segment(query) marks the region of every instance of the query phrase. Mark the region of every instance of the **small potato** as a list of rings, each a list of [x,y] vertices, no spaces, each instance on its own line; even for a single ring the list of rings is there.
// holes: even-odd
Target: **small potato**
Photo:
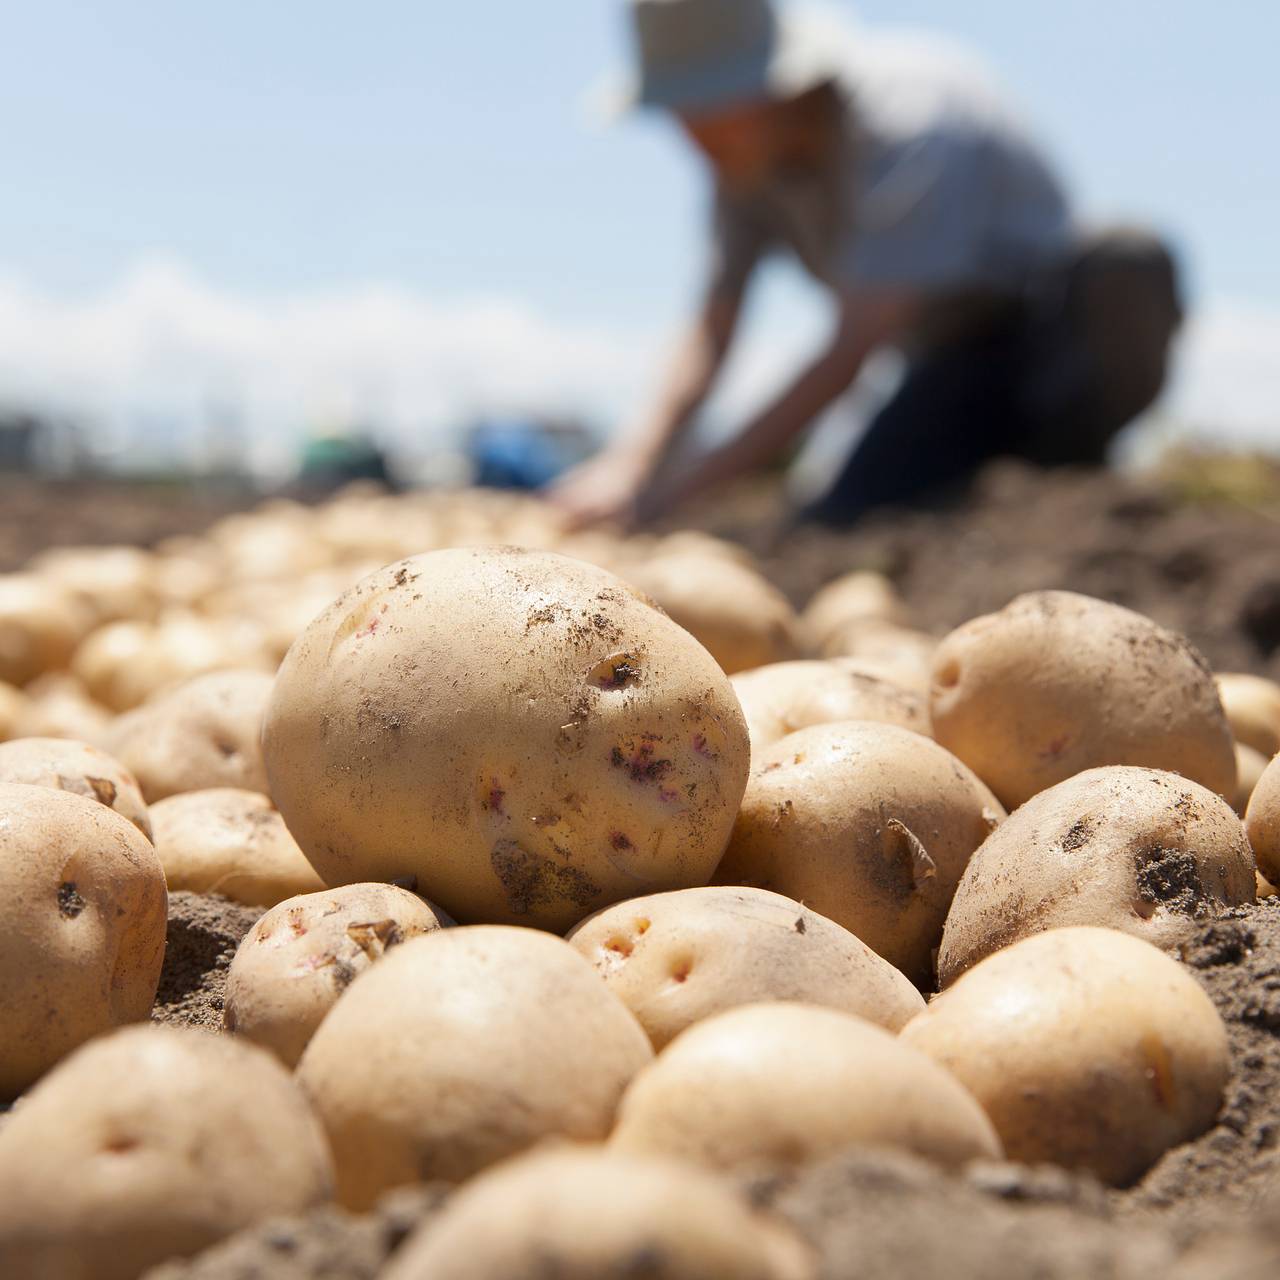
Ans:
[[[44,552],[32,560],[31,567],[59,584],[84,604],[92,615],[93,625],[123,619],[144,620],[154,616],[158,603],[154,582],[153,555],[135,546],[102,546],[59,547]]]
[[[427,901],[394,885],[363,883],[288,898],[265,913],[243,939],[228,970],[224,1006],[225,1028],[273,1052],[288,1068],[295,1066],[317,1026],[357,975],[397,944],[441,927],[443,922]]]
[[[148,1027],[118,1031],[84,1046],[46,1077],[0,1129],[0,1257],[13,1280],[134,1280],[168,1258],[191,1256],[244,1227],[271,1216],[302,1213],[330,1197],[332,1167],[322,1132],[295,1083],[265,1052],[231,1040],[188,1029]]]
[[[42,673],[66,668],[78,643],[92,624],[92,615],[59,583],[36,573],[0,574],[0,680],[21,687]]]
[[[119,760],[89,744],[68,739],[46,738],[23,738],[0,744],[0,782],[21,783],[54,788],[84,796],[114,810],[134,825],[150,840],[152,833],[146,805],[136,779]]]
[[[715,885],[632,899],[603,910],[575,927],[566,939],[593,963],[611,990],[632,1010],[658,1050],[692,1023],[738,1005],[773,1000],[794,1000],[844,1010],[896,1031],[924,1007],[921,996],[906,978],[845,929],[791,899],[759,889]]]
[[[1237,785],[1233,806],[1237,813],[1243,816],[1254,791],[1272,757],[1265,756],[1253,748],[1238,741],[1235,746]]]
[[[133,770],[149,803],[184,792],[228,787],[266,793],[267,783],[261,748],[262,721],[275,679],[269,673],[253,670],[226,670],[197,677],[163,693],[117,719],[110,732],[109,743],[113,752]]]
[[[611,1145],[622,1152],[671,1156],[727,1172],[754,1165],[800,1165],[816,1162],[853,1144],[900,1148],[950,1167],[978,1158],[1000,1158],[1000,1144],[982,1108],[954,1077],[883,1029],[854,1016],[826,1008],[790,1003],[763,1003],[739,1007],[691,1026],[636,1077],[624,1095]]]
[[[1265,768],[1252,794],[1246,811],[1245,822],[1246,833],[1255,855],[1258,869],[1269,883],[1280,885],[1280,756],[1276,756]]]
[[[1196,1137],[1210,1126],[1219,1108],[1230,1069],[1226,1028],[1206,993],[1181,965],[1143,940],[1112,930],[1081,927],[1054,929],[1025,939],[983,960],[934,1001],[901,1034],[902,1042],[934,1057],[968,1087],[992,1119],[1010,1159],[1031,1164],[1045,1162],[1091,1171],[1105,1182],[1121,1187],[1135,1180],[1169,1148]]]
[[[316,892],[326,887],[291,836],[282,818],[265,795],[226,787],[185,793],[156,802],[150,809],[155,844],[170,890],[215,893],[246,905],[270,907],[295,894]]]
[[[653,1057],[648,1039],[630,1012],[609,992],[587,962],[561,939],[536,930],[497,926],[476,926],[436,931],[398,946],[353,983],[315,1032],[298,1066],[298,1077],[325,1123],[337,1162],[339,1198],[350,1208],[366,1209],[389,1188],[422,1180],[458,1181],[551,1135],[592,1142],[606,1137],[626,1082]]]
[[[22,691],[10,684],[0,681],[0,743],[20,735],[14,730],[26,708],[28,699]]]
[[[1271,680],[1251,674],[1223,673],[1216,676],[1216,683],[1226,718],[1237,742],[1251,748],[1268,760],[1280,752],[1280,685]]]
[[[584,1146],[567,1146],[516,1157],[477,1177],[451,1200],[442,1215],[424,1226],[397,1251],[382,1280],[505,1280],[528,1275],[534,1258],[540,1273],[562,1280],[598,1280],[602,1277],[643,1277],[652,1280],[807,1280],[816,1274],[815,1258],[784,1223],[763,1216],[719,1179],[684,1163]]]
[[[813,727],[785,737],[757,756],[728,849],[716,875],[716,883],[759,886],[800,900],[850,931],[919,986],[932,983],[932,951],[938,946],[950,902],[971,854],[1004,817],[1003,809],[983,784],[946,750],[922,736],[891,725],[850,722]]]
[[[1236,781],[1232,738],[1207,664],[1185,639],[1124,608],[1070,592],[1044,591],[1022,595],[1001,611],[967,623],[942,640],[934,661],[931,709],[935,738],[972,768],[1011,810],[1042,790],[1090,768],[1107,765],[1137,765],[1180,773],[1228,799],[1234,797]]]
[[[891,667],[896,673],[896,679],[911,688],[928,692],[931,664],[939,642],[935,637],[924,632],[876,619],[861,619],[847,622],[841,629],[829,636],[820,654],[828,659],[878,664],[882,667]]]
[[[813,651],[823,652],[828,641],[838,636],[852,624],[871,620],[906,627],[910,621],[909,613],[893,585],[884,575],[869,571],[854,571],[831,581],[814,594],[801,614],[803,628]]]
[[[746,726],[728,680],[700,644],[620,579],[600,569],[550,553],[504,547],[432,552],[387,566],[359,583],[316,619],[291,649],[278,675],[264,726],[264,754],[272,796],[318,872],[335,883],[416,879],[417,889],[459,921],[520,923],[562,931],[591,911],[628,896],[707,883],[724,848],[745,784],[750,755]]]
[[[166,940],[167,896],[161,867],[152,846],[129,821],[98,802],[50,787],[4,782],[0,786],[0,1045],[0,1098],[11,1099],[82,1042],[117,1025],[148,1018],[157,988]]]
[[[949,911],[938,959],[939,981],[944,987],[986,956],[1028,935],[1063,926],[1091,925],[1123,930],[1164,949],[1177,944],[1192,922],[1254,900],[1255,865],[1240,819],[1221,797],[1178,775],[1124,765],[1089,770],[1036,795],[1013,813],[972,855]]]
[[[90,699],[81,682],[69,673],[50,673],[36,678],[23,690],[26,699],[14,723],[13,737],[69,738],[102,747],[105,743],[112,718],[110,711]]]
[[[772,664],[736,674],[730,679],[746,717],[753,751],[758,752],[790,733],[815,725],[847,720],[865,720],[891,724],[929,735],[928,707],[926,697],[880,677],[835,662],[802,660]]]
[[[710,556],[700,553],[682,553],[658,556],[623,570],[626,580],[653,598],[664,612],[699,641],[727,674],[795,658],[803,652],[799,620],[786,598],[757,571],[720,556]]]

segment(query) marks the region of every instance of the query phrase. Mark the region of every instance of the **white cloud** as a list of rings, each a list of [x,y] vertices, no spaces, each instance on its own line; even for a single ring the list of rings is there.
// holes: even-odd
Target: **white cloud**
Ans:
[[[235,413],[259,465],[280,466],[303,429],[367,417],[398,442],[427,444],[440,428],[459,424],[475,411],[522,408],[580,412],[605,427],[632,409],[658,367],[661,334],[555,323],[518,298],[434,298],[391,285],[373,284],[321,292],[258,296],[217,289],[174,259],[155,257],[139,263],[99,297],[62,299],[0,274],[0,398],[78,417],[108,444],[157,448],[165,440],[199,441],[212,416]],[[1187,328],[1176,378],[1159,416],[1198,436],[1263,445],[1280,433],[1280,311],[1223,302],[1204,309]],[[793,314],[786,323],[751,330],[719,404],[732,418],[779,381],[819,333],[818,325],[796,324]]]

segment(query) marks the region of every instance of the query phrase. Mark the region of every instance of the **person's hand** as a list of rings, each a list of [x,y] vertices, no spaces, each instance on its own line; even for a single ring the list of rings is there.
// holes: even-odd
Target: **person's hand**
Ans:
[[[591,525],[611,523],[628,529],[637,523],[640,501],[649,480],[649,469],[642,458],[633,452],[614,447],[607,448],[554,481],[545,493],[548,500],[560,510],[566,527],[572,530]]]

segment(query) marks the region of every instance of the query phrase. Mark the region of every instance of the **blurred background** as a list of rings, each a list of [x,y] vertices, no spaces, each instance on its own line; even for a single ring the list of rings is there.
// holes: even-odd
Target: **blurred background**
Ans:
[[[407,481],[457,481],[511,457],[522,474],[551,473],[607,436],[643,391],[701,276],[707,179],[668,122],[643,117],[608,126],[591,110],[591,85],[627,57],[622,7],[608,0],[322,3],[172,5],[153,0],[5,4],[0,146],[0,462],[71,472],[250,474],[265,485],[352,455]],[[1173,443],[1268,451],[1280,449],[1280,259],[1272,248],[1280,201],[1272,132],[1280,114],[1280,9],[1251,0],[1084,0],[1050,6],[999,0],[867,0],[841,8],[868,22],[922,25],[967,42],[985,57],[1057,154],[1086,215],[1144,217],[1171,234],[1185,254],[1193,309],[1169,392],[1121,443],[1122,457],[1143,460]],[[712,435],[795,365],[823,328],[828,304],[793,266],[775,265],[753,299],[749,332],[704,427]],[[854,394],[875,394],[875,365]]]

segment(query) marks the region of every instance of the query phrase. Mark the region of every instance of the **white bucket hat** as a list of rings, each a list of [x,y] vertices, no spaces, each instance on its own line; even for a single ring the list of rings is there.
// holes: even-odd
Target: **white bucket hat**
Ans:
[[[703,112],[748,102],[793,97],[833,78],[837,70],[831,19],[810,9],[776,8],[769,0],[628,0],[638,64],[633,72],[612,77],[595,95],[597,108],[611,118],[637,107],[656,107],[674,111]]]

